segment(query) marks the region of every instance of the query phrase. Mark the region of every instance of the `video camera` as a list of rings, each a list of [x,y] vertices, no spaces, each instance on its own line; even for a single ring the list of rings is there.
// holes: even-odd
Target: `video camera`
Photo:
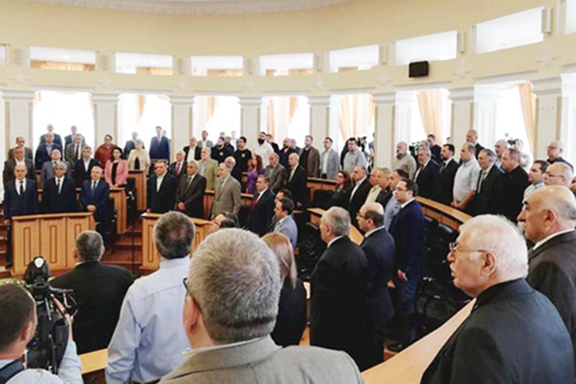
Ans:
[[[76,303],[70,293],[73,291],[52,288],[49,284],[50,271],[48,265],[42,256],[36,256],[28,265],[24,275],[24,279],[36,303],[37,316],[38,322],[34,337],[28,344],[27,363],[27,368],[36,368],[48,370],[56,375],[67,345],[70,325],[65,318],[66,313],[73,315],[76,309]],[[56,299],[63,305],[64,311],[60,310],[56,303]]]

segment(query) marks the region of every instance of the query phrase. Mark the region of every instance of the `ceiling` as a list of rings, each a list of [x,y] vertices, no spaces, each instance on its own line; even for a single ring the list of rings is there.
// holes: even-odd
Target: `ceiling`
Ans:
[[[228,14],[261,13],[291,11],[306,10],[315,9],[336,4],[348,2],[352,0],[27,0],[31,2],[68,5],[100,9],[106,9],[130,12],[142,12],[164,14]]]

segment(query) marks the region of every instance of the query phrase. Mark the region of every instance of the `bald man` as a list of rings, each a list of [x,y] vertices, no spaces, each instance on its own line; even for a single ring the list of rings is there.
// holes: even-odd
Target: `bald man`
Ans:
[[[416,162],[414,158],[408,153],[408,146],[406,142],[398,142],[396,146],[396,157],[393,162],[392,169],[401,169],[408,173],[409,177],[412,178],[416,171]]]
[[[519,221],[525,223],[525,237],[536,245],[529,251],[529,268],[528,283],[535,289],[546,295],[556,307],[568,329],[574,346],[576,347],[576,230],[576,199],[568,188],[561,186],[548,186],[535,191],[525,202],[524,208],[518,217]]]
[[[478,138],[479,136],[477,131],[475,130],[469,130],[466,135],[466,142],[474,145],[475,149],[475,156],[477,157],[482,149],[484,149],[484,147],[478,142]]]
[[[494,152],[496,153],[497,157],[495,164],[498,168],[502,168],[502,156],[505,150],[508,149],[508,142],[505,140],[499,140],[495,143],[494,148]]]
[[[570,187],[574,174],[570,165],[566,163],[562,162],[556,162],[548,167],[545,172],[544,177],[544,183],[548,186],[561,186]]]
[[[182,179],[186,177],[187,169],[186,153],[182,150],[178,150],[175,155],[175,160],[169,167],[169,171],[172,175],[176,177],[179,183]]]
[[[548,157],[547,162],[551,164],[557,163],[557,162],[569,164],[572,169],[572,165],[567,162],[563,157],[563,142],[556,140],[553,141],[551,141],[547,148],[547,153]]]

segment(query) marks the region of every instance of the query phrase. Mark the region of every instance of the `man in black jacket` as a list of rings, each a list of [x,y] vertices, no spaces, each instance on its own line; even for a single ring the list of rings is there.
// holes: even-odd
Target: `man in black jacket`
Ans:
[[[469,316],[444,345],[422,377],[421,384],[465,383],[470,384],[502,384],[506,383],[545,384],[572,383],[574,374],[573,349],[569,334],[555,308],[544,295],[532,289],[525,280],[527,269],[527,255],[525,241],[513,224],[499,217],[491,216],[482,216],[470,220],[460,227],[460,234],[448,257],[455,285],[469,295],[476,298],[476,302]]]
[[[190,217],[203,218],[204,216],[204,205],[203,201],[207,183],[206,178],[198,174],[198,164],[194,160],[187,163],[187,176],[181,179],[176,192],[176,210],[183,212]]]
[[[436,161],[431,158],[431,152],[429,148],[421,147],[418,152],[418,162],[419,166],[416,171],[414,178],[418,186],[419,195],[425,198],[430,198],[432,195],[438,175],[440,167]]]
[[[220,137],[217,140],[216,146],[213,147],[212,150],[211,154],[212,158],[218,162],[218,164],[222,163],[227,157],[232,156],[232,151],[230,151],[228,147],[225,146],[224,138]]]
[[[450,144],[443,144],[440,154],[442,162],[432,196],[433,200],[449,206],[453,200],[453,195],[454,181],[459,165],[454,159],[455,149],[454,145]]]
[[[165,213],[173,209],[175,205],[175,191],[177,190],[178,184],[177,180],[174,176],[167,172],[167,162],[164,160],[160,160],[155,163],[155,174],[151,176],[148,183],[147,206],[147,212],[158,213]]]
[[[308,201],[307,188],[307,176],[306,171],[299,163],[299,155],[293,152],[289,157],[289,162],[290,168],[286,169],[288,179],[287,186],[291,193],[292,193],[293,199],[297,207],[301,207],[306,205]]]
[[[526,199],[523,210],[517,220],[525,224],[525,238],[536,245],[528,252],[529,268],[528,283],[535,289],[547,296],[557,309],[571,336],[573,346],[576,347],[576,230],[576,200],[572,192],[565,187],[555,186],[540,188],[534,192]]]
[[[502,167],[505,173],[501,179],[498,190],[498,204],[497,213],[503,215],[510,220],[516,222],[518,215],[522,209],[524,191],[530,184],[526,171],[520,166],[521,154],[517,149],[507,149],[502,156]]]
[[[92,155],[92,150],[90,146],[85,146],[82,151],[82,159],[78,160],[74,165],[73,176],[77,187],[81,187],[84,182],[91,179],[91,173],[94,166],[99,166],[99,162],[91,157]]]
[[[496,214],[498,211],[499,188],[501,187],[503,172],[495,163],[497,156],[491,149],[483,149],[478,156],[478,162],[481,168],[476,183],[476,187],[470,211],[475,215],[488,214]]]
[[[44,211],[47,213],[63,213],[76,212],[78,209],[78,201],[76,195],[76,188],[74,180],[66,176],[67,164],[59,160],[54,167],[55,177],[46,180],[43,192],[43,201]]]
[[[311,276],[311,296],[310,345],[345,351],[353,358],[361,371],[377,363],[374,353],[374,338],[372,329],[370,311],[367,304],[368,272],[368,263],[365,255],[361,248],[354,244],[349,238],[350,220],[348,213],[343,208],[333,207],[324,213],[321,219],[320,229],[322,240],[327,243],[327,249],[321,257]]]
[[[387,322],[393,317],[394,311],[388,289],[388,284],[394,272],[395,247],[393,238],[384,227],[384,209],[380,203],[367,203],[360,210],[358,216],[359,229],[365,233],[365,238],[361,246],[365,253],[368,262],[369,276],[368,304],[371,310],[375,329],[376,349],[379,362],[383,361],[383,353]]]
[[[367,173],[365,168],[361,166],[355,166],[351,176],[355,183],[354,187],[350,191],[348,198],[349,205],[348,210],[353,225],[357,227],[357,222],[356,217],[357,213],[364,204],[369,193],[371,188],[370,182],[367,176]]]
[[[274,204],[275,195],[270,188],[270,179],[265,175],[261,175],[257,178],[256,187],[258,194],[254,196],[250,209],[250,212],[248,220],[248,227],[250,231],[260,236],[262,236],[266,234],[272,218],[274,214],[275,202]]]
[[[35,161],[35,170],[41,170],[44,163],[51,160],[51,154],[54,149],[58,149],[62,154],[63,150],[61,145],[55,142],[54,141],[54,134],[50,133],[46,133],[43,137],[45,137],[45,141],[40,143],[37,149],[34,157]]]
[[[54,288],[72,289],[78,305],[78,312],[74,318],[73,327],[73,333],[78,349],[78,353],[85,353],[106,348],[110,341],[117,323],[123,299],[128,289],[134,280],[131,274],[124,268],[102,264],[101,259],[105,250],[102,238],[96,231],[84,231],[77,237],[75,253],[79,260],[78,265],[71,271],[50,281]]]
[[[195,137],[191,137],[189,141],[189,145],[184,147],[183,150],[185,154],[185,160],[188,162],[195,160],[197,161],[201,159],[201,151],[202,147],[198,145],[197,146],[197,141]]]

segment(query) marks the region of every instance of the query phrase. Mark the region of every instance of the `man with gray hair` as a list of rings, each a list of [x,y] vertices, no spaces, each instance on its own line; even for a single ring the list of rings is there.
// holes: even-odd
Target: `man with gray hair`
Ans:
[[[431,198],[439,175],[440,166],[436,161],[432,159],[432,153],[430,149],[426,147],[421,147],[418,151],[418,162],[419,166],[414,175],[414,181],[418,184],[419,195],[425,198]]]
[[[481,168],[476,181],[474,197],[471,208],[467,211],[475,215],[486,214],[494,214],[497,212],[498,190],[503,173],[500,167],[496,166],[495,162],[497,158],[496,154],[490,149],[486,148],[481,150],[477,161]]]
[[[283,188],[286,181],[286,170],[279,162],[280,156],[276,153],[274,153],[269,156],[269,165],[265,169],[265,174],[270,180],[270,188],[272,192],[276,193]]]
[[[566,163],[562,162],[556,162],[548,167],[544,175],[544,183],[548,186],[555,186],[553,185],[570,187],[574,174],[570,165]]]
[[[50,283],[54,288],[71,289],[78,304],[78,311],[74,318],[73,331],[79,354],[107,348],[112,336],[118,320],[122,303],[128,289],[132,284],[134,280],[131,274],[124,268],[116,266],[102,264],[101,260],[105,251],[103,239],[99,233],[92,231],[84,231],[76,238],[76,249],[72,252],[79,262],[74,269],[61,276],[54,278]]]
[[[506,149],[502,156],[502,168],[504,173],[500,179],[498,189],[497,208],[496,213],[501,214],[510,220],[515,222],[522,209],[523,198],[525,189],[530,185],[528,175],[520,165],[521,157],[521,153],[515,149]]]
[[[460,227],[460,234],[456,243],[451,244],[448,259],[454,280],[454,285],[477,300],[472,312],[442,348],[424,374],[420,383],[427,384],[462,383],[508,383],[543,384],[572,383],[574,374],[573,351],[569,335],[557,311],[544,295],[532,289],[525,280],[528,267],[525,241],[512,223],[500,217],[485,215],[470,220]]]
[[[532,193],[525,201],[523,210],[518,217],[518,221],[525,223],[525,238],[535,244],[528,254],[529,260],[529,268],[528,283],[535,289],[546,295],[556,307],[566,326],[571,336],[573,346],[576,346],[576,230],[576,200],[573,194],[567,188],[560,186],[552,186],[539,189]]]
[[[496,157],[494,164],[499,168],[503,167],[502,166],[502,156],[505,150],[508,149],[508,142],[502,139],[497,141],[494,145],[494,153],[496,154],[497,158]]]
[[[563,151],[563,142],[556,140],[550,142],[547,148],[547,153],[548,157],[547,161],[550,165],[558,162],[567,164],[573,169],[572,165],[562,157]]]
[[[183,150],[178,150],[175,155],[175,161],[170,165],[168,170],[171,174],[175,176],[178,184],[179,184],[182,179],[186,177],[186,172],[187,166],[186,155]]]
[[[76,195],[76,189],[74,180],[66,175],[68,169],[67,164],[61,161],[57,161],[54,167],[55,176],[45,181],[42,199],[45,213],[61,213],[76,212],[78,209],[78,203]]]
[[[370,312],[367,304],[368,280],[368,262],[363,250],[350,240],[349,233],[351,224],[348,212],[341,207],[332,207],[322,215],[320,226],[321,238],[327,245],[327,249],[319,260],[311,276],[311,293],[310,345],[345,351],[351,355],[362,371],[379,362],[375,350],[374,336]]]
[[[182,283],[190,266],[190,256],[196,227],[186,215],[176,212],[170,212],[163,215],[154,226],[153,237],[157,256],[160,260],[159,270],[148,276],[137,280],[130,288],[123,303],[118,324],[108,348],[108,364],[106,368],[106,380],[108,384],[136,382],[140,383],[155,382],[184,362],[183,353],[190,345],[181,321],[186,293]]]
[[[408,153],[408,146],[406,142],[401,141],[397,143],[396,148],[396,156],[393,162],[392,167],[394,169],[401,169],[408,173],[409,177],[412,178],[416,171],[416,162],[414,158]]]
[[[329,351],[318,348],[294,346],[283,348],[276,345],[270,336],[276,322],[281,285],[278,262],[275,256],[262,240],[252,233],[238,229],[223,229],[206,238],[198,247],[192,260],[187,279],[183,282],[187,289],[184,307],[184,327],[190,343],[194,349],[187,353],[185,363],[162,379],[161,383],[171,384],[198,383],[259,383],[263,384],[306,383],[362,382],[358,369],[348,355],[341,352]]]
[[[218,171],[219,178],[216,182],[213,205],[212,205],[210,218],[214,218],[223,212],[229,212],[236,216],[238,215],[241,205],[241,184],[234,178],[230,176],[234,165],[227,161],[226,160],[218,165]]]

